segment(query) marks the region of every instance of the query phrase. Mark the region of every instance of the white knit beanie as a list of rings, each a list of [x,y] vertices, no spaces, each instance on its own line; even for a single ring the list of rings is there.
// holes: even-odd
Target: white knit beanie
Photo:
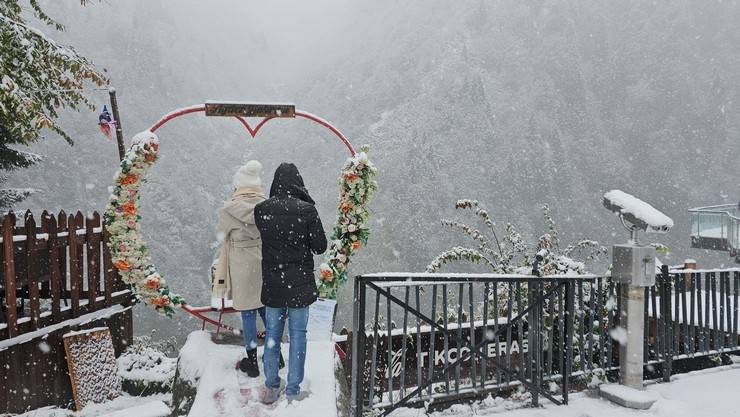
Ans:
[[[233,184],[236,189],[247,187],[261,187],[262,184],[260,176],[263,168],[261,163],[256,160],[250,160],[238,170],[233,179]]]

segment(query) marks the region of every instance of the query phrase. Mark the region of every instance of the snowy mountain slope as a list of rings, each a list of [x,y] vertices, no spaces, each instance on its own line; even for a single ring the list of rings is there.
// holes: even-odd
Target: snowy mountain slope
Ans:
[[[74,3],[50,9],[71,27],[62,37],[109,71],[119,94],[127,136],[144,129],[167,110],[213,98],[294,100],[299,106],[335,122],[356,144],[370,143],[374,160],[380,168],[380,189],[373,204],[373,236],[368,247],[353,260],[353,274],[382,270],[419,270],[441,250],[460,241],[439,227],[439,218],[455,216],[453,205],[458,198],[469,197],[484,201],[499,223],[512,222],[534,238],[543,231],[539,205],[549,203],[565,240],[586,236],[610,245],[627,239],[618,222],[601,207],[601,194],[618,187],[647,201],[677,221],[675,229],[661,239],[675,252],[670,264],[691,256],[711,267],[730,260],[724,255],[688,250],[688,207],[734,201],[738,198],[740,137],[738,68],[739,5],[728,2],[617,5],[607,1],[540,1],[525,3],[511,0],[466,2],[380,1],[298,3],[259,6],[233,1],[213,5],[195,1],[166,3],[131,0],[80,8]],[[246,139],[236,122],[194,117],[173,122],[161,131],[163,156],[144,191],[144,226],[155,257],[179,290],[195,302],[207,302],[206,274],[212,253],[214,214],[236,167],[248,157],[260,158],[269,171],[283,160],[294,160],[302,170],[327,227],[333,222],[337,171],[346,152],[331,135],[302,121],[270,123],[257,140]],[[115,147],[97,132],[95,114],[69,114],[69,123],[79,140],[73,149],[53,137],[32,149],[47,156],[47,163],[15,175],[13,184],[45,189],[22,207],[102,209],[114,169]],[[147,322],[159,327],[167,321]]]

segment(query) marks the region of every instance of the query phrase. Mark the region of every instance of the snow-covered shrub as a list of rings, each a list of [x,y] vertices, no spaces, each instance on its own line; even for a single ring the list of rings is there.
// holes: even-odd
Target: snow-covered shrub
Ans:
[[[602,384],[608,383],[606,372],[601,368],[596,368],[589,373],[584,376],[587,384],[588,388],[593,389],[597,387]]]
[[[117,359],[118,373],[122,377],[124,391],[134,395],[147,395],[170,391],[175,372],[177,359],[166,356],[175,351],[175,339],[155,340],[150,336],[142,336],[134,338],[134,343]]]
[[[463,199],[454,204],[457,210],[472,210],[485,227],[482,231],[465,223],[447,219],[442,220],[443,225],[457,230],[473,240],[474,246],[456,246],[438,255],[427,267],[428,272],[438,271],[446,264],[454,262],[469,262],[482,264],[491,269],[493,273],[554,275],[559,274],[586,274],[586,262],[594,260],[606,254],[606,248],[593,240],[583,239],[561,248],[558,229],[553,219],[548,205],[542,206],[543,216],[548,231],[541,235],[536,243],[528,243],[511,223],[506,223],[500,240],[496,224],[486,209],[477,200]],[[581,255],[583,260],[574,260],[575,255]]]
[[[436,272],[448,264],[458,262],[481,264],[494,273],[547,275],[580,274],[587,274],[586,263],[598,259],[607,253],[606,249],[595,240],[581,239],[562,248],[558,230],[547,204],[542,207],[543,216],[547,229],[535,243],[527,242],[512,223],[506,223],[502,235],[489,212],[477,200],[463,199],[456,202],[455,208],[459,210],[471,210],[484,226],[483,230],[463,222],[446,219],[441,220],[443,225],[457,230],[474,241],[472,246],[456,246],[438,255],[426,268],[428,272]],[[516,314],[519,306],[515,300],[521,298],[522,308],[526,308],[527,296],[527,286],[522,286],[518,289],[506,283],[499,283],[497,287],[497,305],[489,308],[496,308],[499,315],[504,316],[508,313]],[[579,261],[573,258],[579,255]],[[583,296],[589,297],[590,293]]]

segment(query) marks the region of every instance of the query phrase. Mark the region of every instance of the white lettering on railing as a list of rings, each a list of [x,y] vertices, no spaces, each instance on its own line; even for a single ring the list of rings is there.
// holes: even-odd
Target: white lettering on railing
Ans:
[[[507,351],[507,341],[498,342],[498,356],[496,351],[497,344],[494,342],[488,344],[484,352],[490,359],[499,356],[506,356],[508,351],[511,354],[528,353],[528,339],[523,339],[520,346],[518,340],[513,340]],[[458,348],[454,347],[448,349],[447,354],[447,362],[445,362],[445,353],[444,349],[434,351],[433,356],[434,367],[447,365],[447,363],[454,364],[458,361],[460,357],[465,357],[470,351],[470,347],[462,347],[458,352]],[[391,356],[392,364],[390,368],[386,368],[385,377],[389,377],[389,369],[392,370],[393,377],[399,377],[403,366],[403,350],[393,351]],[[423,367],[429,367],[429,352],[421,352],[420,357]],[[470,355],[462,362],[467,362],[476,355]],[[381,358],[387,358],[387,353],[381,353]],[[408,356],[416,356],[415,352],[411,354],[407,353]],[[411,350],[416,349],[412,347],[406,350]]]

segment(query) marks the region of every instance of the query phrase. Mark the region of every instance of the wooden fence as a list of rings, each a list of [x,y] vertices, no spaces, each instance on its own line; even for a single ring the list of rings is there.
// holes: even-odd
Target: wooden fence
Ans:
[[[38,220],[28,211],[19,219],[12,211],[3,217],[2,224],[0,286],[0,366],[4,367],[0,380],[0,412],[20,412],[46,405],[68,405],[71,394],[61,335],[71,330],[93,326],[106,325],[110,327],[117,353],[121,352],[133,337],[131,310],[132,295],[113,267],[107,243],[108,237],[98,212],[85,216],[80,212],[67,215],[63,210],[56,216],[44,211]],[[34,389],[39,384],[49,388],[44,390]]]

